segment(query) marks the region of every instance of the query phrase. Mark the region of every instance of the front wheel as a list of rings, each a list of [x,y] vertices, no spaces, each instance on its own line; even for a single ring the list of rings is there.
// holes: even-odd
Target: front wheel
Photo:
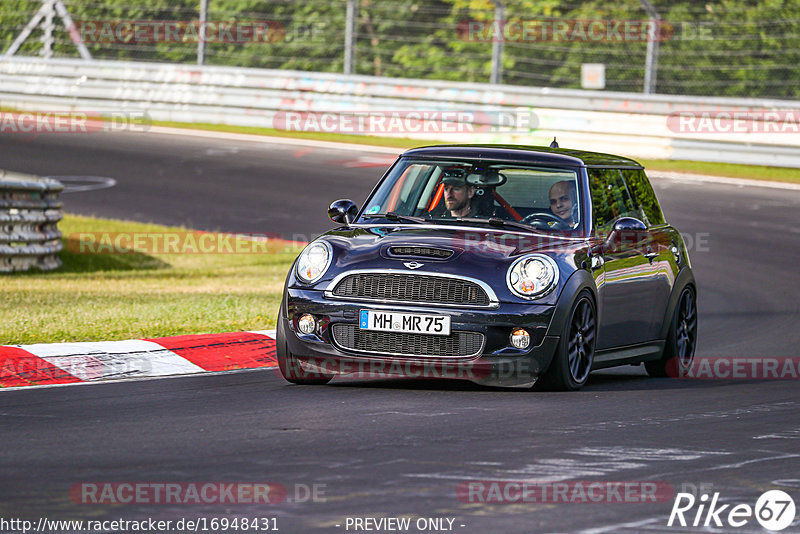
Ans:
[[[650,377],[681,377],[687,374],[692,365],[696,348],[697,332],[697,313],[695,291],[690,285],[683,289],[670,325],[663,356],[658,360],[645,362],[645,367]]]
[[[325,374],[313,371],[308,371],[301,366],[299,360],[289,351],[283,324],[283,315],[282,310],[279,312],[276,336],[276,354],[279,368],[284,378],[290,382],[299,385],[323,385],[329,382],[333,377]]]
[[[587,382],[593,363],[597,326],[595,305],[588,292],[583,290],[573,305],[552,362],[545,374],[540,380],[541,386],[547,389],[564,390],[578,390]]]

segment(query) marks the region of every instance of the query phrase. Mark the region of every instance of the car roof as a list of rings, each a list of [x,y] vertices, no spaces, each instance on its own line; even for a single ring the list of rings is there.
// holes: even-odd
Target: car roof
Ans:
[[[634,160],[619,156],[602,153],[569,149],[519,145],[460,144],[458,145],[442,145],[428,146],[411,149],[403,153],[400,157],[419,157],[430,158],[435,157],[477,159],[483,159],[559,165],[582,166],[588,167],[643,168],[643,166]]]

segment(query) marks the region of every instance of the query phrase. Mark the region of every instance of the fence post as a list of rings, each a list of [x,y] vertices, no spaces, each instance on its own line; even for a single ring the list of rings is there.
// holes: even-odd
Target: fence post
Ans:
[[[197,63],[199,65],[204,65],[205,59],[205,45],[207,30],[208,8],[209,0],[200,0],[200,17],[199,22],[200,26],[198,34],[198,40]]]
[[[55,9],[53,0],[48,0],[42,5],[45,12],[42,28],[43,28],[43,33],[41,37],[42,47],[41,55],[45,59],[51,59],[53,56],[53,51],[54,39],[53,35],[55,27],[54,23]]]
[[[649,16],[649,26],[647,46],[643,93],[648,94],[654,93],[656,86],[657,68],[659,48],[659,24],[660,18],[658,13],[649,0],[640,0],[642,6]]]
[[[356,27],[355,22],[357,14],[357,7],[356,0],[347,0],[345,38],[344,63],[344,74],[353,74],[354,66],[354,59],[356,31]]]
[[[495,6],[494,19],[495,28],[497,33],[493,42],[492,51],[492,62],[490,79],[490,83],[494,84],[498,84],[502,82],[502,63],[504,43],[504,31],[503,33],[505,14],[505,6],[501,0],[492,0]]]

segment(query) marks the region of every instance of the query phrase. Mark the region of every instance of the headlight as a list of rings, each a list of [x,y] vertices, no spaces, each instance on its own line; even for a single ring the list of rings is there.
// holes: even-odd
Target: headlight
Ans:
[[[530,254],[517,259],[510,267],[507,274],[507,284],[510,290],[516,295],[526,299],[534,299],[542,297],[551,291],[558,284],[558,269],[556,263],[548,256],[541,254]]]
[[[314,283],[322,277],[330,265],[332,258],[332,250],[330,244],[323,240],[320,240],[309,245],[301,252],[296,265],[296,274],[298,279],[302,282],[307,284]]]

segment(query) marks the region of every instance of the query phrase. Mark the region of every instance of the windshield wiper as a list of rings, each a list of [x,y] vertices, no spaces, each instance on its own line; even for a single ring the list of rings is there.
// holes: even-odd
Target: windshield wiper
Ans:
[[[429,220],[421,217],[410,216],[404,215],[399,215],[394,212],[389,212],[383,213],[368,214],[361,216],[365,219],[381,218],[385,218],[391,221],[397,222],[398,221],[405,221],[417,223],[422,224],[429,222]]]
[[[487,223],[491,226],[500,228],[505,227],[511,227],[525,230],[529,232],[536,233],[535,229],[526,224],[514,221],[510,221],[496,217],[492,217],[487,219],[481,218],[467,217],[469,218],[456,218],[457,221],[485,224]]]

